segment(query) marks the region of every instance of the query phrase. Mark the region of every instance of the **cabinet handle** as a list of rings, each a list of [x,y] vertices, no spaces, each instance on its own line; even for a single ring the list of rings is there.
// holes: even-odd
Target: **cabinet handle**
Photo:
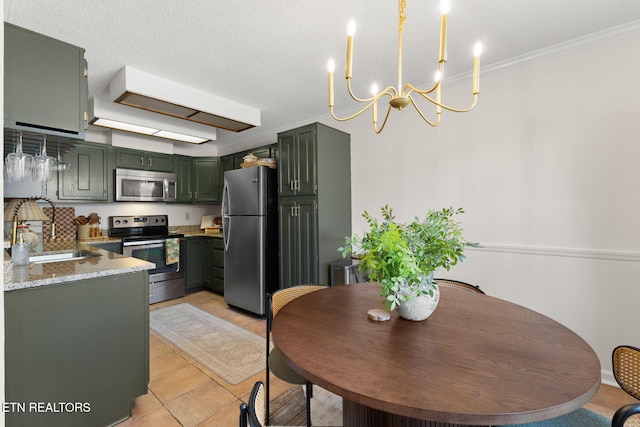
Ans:
[[[295,182],[294,180],[290,180],[290,190],[293,191],[294,191],[294,182]]]
[[[140,166],[142,166],[143,168],[144,164],[144,159],[141,155],[140,160]]]
[[[150,157],[148,160],[148,167],[152,167],[152,160]]]
[[[298,180],[294,181],[296,182],[296,186],[295,190],[298,191],[300,191],[300,181]]]

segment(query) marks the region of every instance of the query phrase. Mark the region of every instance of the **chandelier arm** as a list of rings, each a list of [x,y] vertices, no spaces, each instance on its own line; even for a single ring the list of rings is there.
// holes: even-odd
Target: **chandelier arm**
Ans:
[[[357,112],[350,116],[342,118],[338,117],[335,115],[333,106],[330,106],[330,111],[331,115],[335,120],[340,121],[345,121],[350,120],[358,116],[371,107],[378,99],[379,98],[376,98],[370,102],[365,106]]]
[[[375,121],[373,124],[375,133],[378,134],[380,134],[384,128],[385,126],[390,113],[391,107],[391,105],[389,105],[386,112],[385,117],[380,128],[381,129],[377,129],[377,125]]]
[[[437,127],[440,123],[440,113],[437,114],[437,117],[436,122],[431,122],[423,113],[413,98],[413,97],[409,96],[409,100],[410,99],[412,104],[418,113],[423,119],[426,123],[433,127]]]
[[[366,102],[377,101],[381,96],[387,95],[393,98],[397,94],[396,90],[393,86],[389,86],[379,92],[375,95],[371,97],[362,99],[357,97],[353,92],[351,86],[351,79],[347,77],[347,86],[348,92],[352,99],[358,102]]]
[[[414,92],[424,94],[430,93],[437,89],[437,87],[441,84],[443,75],[444,75],[444,71],[445,61],[439,63],[439,79],[435,82],[431,88],[425,90],[421,90],[409,83],[406,83],[403,88],[403,95],[407,96]]]
[[[425,94],[420,92],[415,92],[427,100],[435,105],[443,108],[449,111],[456,112],[467,112],[473,109],[476,104],[478,99],[478,95],[476,94],[473,95],[474,99],[471,105],[464,109],[460,109],[448,106],[444,104],[439,103],[430,97]],[[410,97],[412,101],[415,105],[414,99]]]

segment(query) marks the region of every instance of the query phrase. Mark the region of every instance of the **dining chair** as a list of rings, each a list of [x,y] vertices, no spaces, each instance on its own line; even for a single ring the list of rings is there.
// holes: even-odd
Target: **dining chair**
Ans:
[[[240,406],[240,412],[239,427],[261,427],[265,426],[265,405],[264,386],[263,382],[258,381],[253,386],[248,403],[242,403]]]
[[[434,282],[440,286],[443,286],[455,288],[482,294],[485,294],[485,292],[481,290],[479,286],[455,280],[447,279],[442,279],[434,278]]]
[[[327,288],[327,286],[321,285],[300,285],[278,290],[271,294],[267,295],[265,311],[267,315],[266,324],[266,403],[265,419],[268,426],[269,424],[270,380],[270,371],[277,377],[291,384],[304,384],[306,387],[306,406],[307,426],[311,426],[310,400],[312,397],[312,384],[297,373],[285,363],[279,351],[276,349],[271,350],[270,340],[271,328],[273,319],[278,312],[288,303],[303,295]]]
[[[622,345],[615,348],[612,353],[613,374],[617,382],[624,391],[636,399],[640,399],[640,349],[635,347]],[[640,402],[625,404],[617,410],[613,417],[611,427],[636,427],[640,426]]]

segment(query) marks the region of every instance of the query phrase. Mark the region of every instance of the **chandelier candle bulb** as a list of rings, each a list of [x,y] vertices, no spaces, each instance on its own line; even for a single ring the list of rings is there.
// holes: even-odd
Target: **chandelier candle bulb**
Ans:
[[[482,45],[479,41],[475,43],[473,55],[474,55],[473,70],[473,91],[472,89],[473,96],[479,94],[479,76],[480,56],[482,52]]]
[[[347,52],[346,73],[345,78],[350,79],[352,76],[352,70],[353,48],[353,38],[355,34],[356,26],[355,21],[352,20],[348,23],[347,30],[348,41],[347,46]]]
[[[450,8],[450,2],[446,0],[443,0],[440,5],[441,15],[440,38],[439,63],[446,62],[447,58],[446,46],[447,42],[447,25],[448,15]]]
[[[334,105],[334,79],[335,63],[332,58],[328,62],[327,66],[328,72],[328,77],[329,103],[329,107],[333,107]]]

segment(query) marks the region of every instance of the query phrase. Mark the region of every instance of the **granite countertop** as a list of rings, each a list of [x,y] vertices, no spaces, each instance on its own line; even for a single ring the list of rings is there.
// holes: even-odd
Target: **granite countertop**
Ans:
[[[45,246],[46,253],[58,251],[62,252],[72,250],[87,250],[101,255],[79,260],[62,261],[39,264],[31,263],[26,266],[14,266],[5,251],[4,268],[4,291],[32,288],[86,279],[128,273],[155,268],[155,264],[101,249],[82,242],[68,241],[64,242],[56,242],[55,247]]]

